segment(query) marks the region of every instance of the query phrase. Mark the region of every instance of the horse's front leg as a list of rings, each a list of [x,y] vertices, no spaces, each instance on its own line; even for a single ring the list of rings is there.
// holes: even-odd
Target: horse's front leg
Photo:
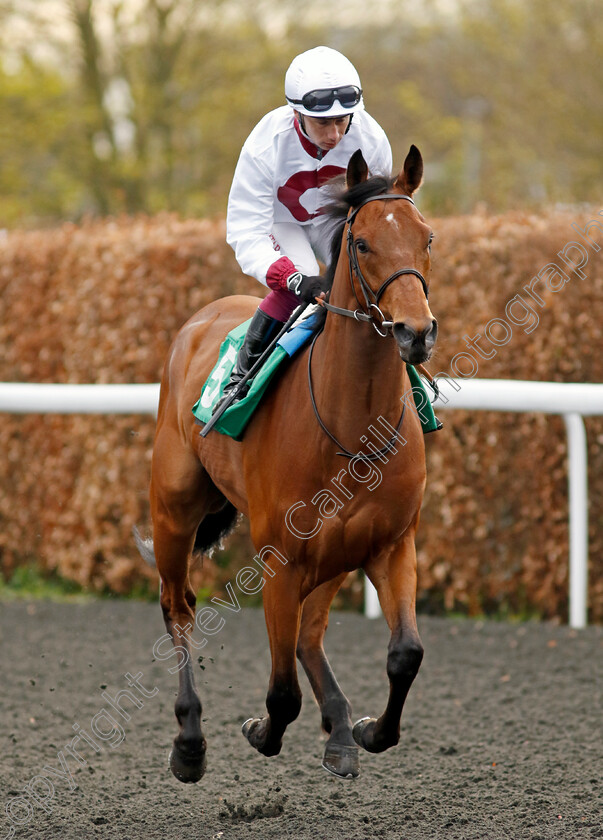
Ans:
[[[416,556],[414,540],[415,527],[410,527],[401,542],[365,565],[365,571],[377,589],[381,606],[391,631],[387,660],[387,672],[390,685],[389,698],[384,712],[378,719],[364,718],[355,724],[353,734],[357,743],[371,752],[380,752],[398,743],[400,735],[400,721],[405,700],[422,661],[423,649],[417,629],[415,608],[416,592]]]
[[[329,581],[325,582],[311,593],[304,602],[297,651],[298,658],[302,664],[310,682],[321,712],[323,728],[328,735],[322,765],[328,771],[343,778],[356,778],[359,772],[358,748],[352,736],[351,706],[341,689],[331,668],[323,647],[323,640],[328,624],[329,608],[336,593],[347,576],[347,572]]]
[[[301,707],[302,696],[297,676],[295,654],[299,631],[301,610],[301,588],[298,574],[292,567],[279,567],[274,569],[274,577],[266,573],[263,595],[265,616],[271,650],[272,668],[266,701],[267,717],[247,720],[243,726],[243,733],[250,743],[262,754],[268,756],[278,755],[282,746],[282,738],[288,724],[298,717]]]

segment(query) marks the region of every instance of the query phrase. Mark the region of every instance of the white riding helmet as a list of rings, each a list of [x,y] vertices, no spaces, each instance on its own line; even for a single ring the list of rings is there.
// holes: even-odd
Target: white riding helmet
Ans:
[[[288,68],[285,78],[285,96],[289,105],[302,114],[312,117],[330,118],[349,115],[364,108],[360,78],[352,63],[341,53],[329,47],[319,46],[297,56]]]

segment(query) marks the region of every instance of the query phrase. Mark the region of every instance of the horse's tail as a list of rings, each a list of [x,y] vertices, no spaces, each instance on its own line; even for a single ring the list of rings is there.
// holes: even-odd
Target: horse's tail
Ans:
[[[194,549],[196,551],[206,552],[228,535],[235,525],[238,513],[237,509],[230,502],[226,501],[224,507],[216,513],[206,515],[198,527],[195,538]]]
[[[152,538],[143,539],[136,525],[134,525],[132,531],[138,550],[145,562],[149,565],[154,567],[156,563]]]
[[[206,515],[197,529],[193,550],[205,553],[227,536],[236,524],[237,510],[228,500],[222,509],[216,513]],[[154,567],[156,563],[152,538],[143,538],[136,526],[133,526],[133,535],[139,552],[146,563]]]

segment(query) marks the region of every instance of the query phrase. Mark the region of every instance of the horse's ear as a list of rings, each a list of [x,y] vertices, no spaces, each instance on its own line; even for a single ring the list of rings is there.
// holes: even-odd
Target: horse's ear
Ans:
[[[347,166],[346,181],[347,188],[349,189],[367,180],[368,176],[368,167],[363,157],[361,149],[358,149],[351,157]]]
[[[423,160],[420,151],[415,145],[411,145],[409,152],[404,162],[403,169],[399,174],[394,185],[404,193],[410,196],[420,187],[423,175]]]

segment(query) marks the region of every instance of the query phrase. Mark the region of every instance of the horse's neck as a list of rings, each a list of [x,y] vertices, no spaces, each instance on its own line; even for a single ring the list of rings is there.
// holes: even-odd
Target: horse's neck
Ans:
[[[345,445],[353,446],[366,432],[368,426],[380,417],[395,425],[402,411],[402,397],[409,384],[405,366],[399,356],[395,342],[392,337],[381,337],[370,324],[329,312],[322,335],[317,341],[312,362],[312,372],[316,401],[324,421]],[[347,280],[347,293],[345,279],[337,276],[334,285],[338,293],[330,297],[333,305],[355,310],[358,305]]]

